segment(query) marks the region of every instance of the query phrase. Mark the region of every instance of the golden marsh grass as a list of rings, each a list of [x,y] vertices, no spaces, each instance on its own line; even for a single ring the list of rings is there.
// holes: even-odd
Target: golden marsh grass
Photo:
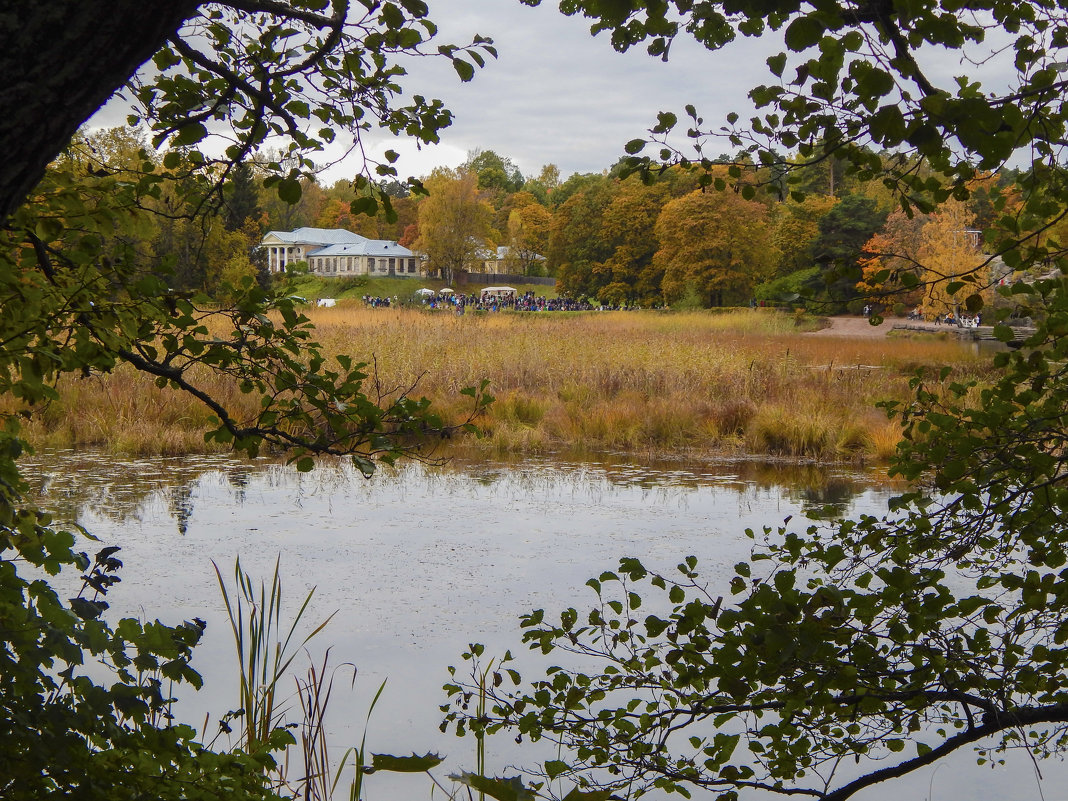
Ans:
[[[327,352],[344,353],[372,363],[385,389],[414,387],[452,420],[464,416],[468,401],[458,391],[487,379],[496,401],[481,422],[484,437],[464,440],[462,446],[497,455],[565,451],[622,451],[646,455],[700,457],[745,453],[813,460],[886,460],[898,443],[898,429],[873,405],[883,398],[907,399],[909,378],[917,367],[953,366],[955,377],[982,376],[986,363],[952,341],[829,338],[799,334],[793,317],[761,310],[718,313],[467,314],[401,309],[370,309],[343,305],[307,311]],[[65,381],[59,402],[35,413],[27,426],[32,440],[42,445],[96,445],[133,453],[176,453],[205,450],[202,435],[210,415],[193,400],[155,387],[150,379],[126,372]],[[250,413],[252,399],[219,381],[211,388],[233,406]]]

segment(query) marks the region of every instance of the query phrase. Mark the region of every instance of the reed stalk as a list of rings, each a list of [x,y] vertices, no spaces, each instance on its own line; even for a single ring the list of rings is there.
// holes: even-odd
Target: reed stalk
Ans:
[[[333,689],[334,670],[328,670],[328,652],[319,667],[310,666],[306,678],[297,682],[301,703],[301,750],[305,775],[293,786],[294,795],[307,801],[331,801],[335,796],[350,757],[353,763],[353,775],[348,784],[346,795],[349,801],[364,801],[366,778],[370,771],[367,765],[370,761],[366,743],[371,717],[386,685],[386,679],[381,683],[368,708],[360,744],[346,749],[335,768],[329,752],[329,743],[325,720]],[[357,673],[355,666],[351,665],[352,675],[350,690],[354,687]]]
[[[318,667],[314,662],[309,667],[304,680],[296,679],[297,689],[301,709],[300,742],[304,773],[293,789],[295,797],[311,801],[330,801],[336,789],[340,773],[335,776],[330,757],[328,737],[325,721],[332,694],[336,669],[328,669],[329,648]],[[356,671],[355,666],[345,665],[352,668],[352,683],[355,683]]]
[[[368,755],[366,743],[368,730],[372,713],[386,685],[386,680],[383,680],[369,706],[359,747],[350,748],[346,753],[346,757],[350,752],[353,757],[354,767],[353,778],[350,783],[348,797],[350,801],[363,801],[366,777],[368,773]],[[344,765],[345,757],[341,760]]]
[[[487,680],[491,674],[495,659],[491,659],[484,669],[478,673],[478,684],[479,692],[476,707],[476,712],[479,720],[482,721],[486,719],[488,707],[488,701]],[[480,776],[486,776],[486,730],[480,726],[474,732],[476,743],[476,765],[475,772]],[[478,793],[479,801],[485,801],[485,792],[479,788]]]
[[[239,559],[235,561],[234,578],[235,588],[232,595],[217,564],[213,564],[232,630],[239,667],[239,712],[242,723],[238,746],[249,752],[275,747],[278,741],[272,737],[284,722],[286,709],[279,705],[279,683],[286,675],[299,650],[328,625],[333,614],[300,639],[297,631],[314,594],[314,588],[307,594],[287,629],[284,625],[282,607],[282,590],[279,556],[269,585],[261,580],[258,589],[250,576],[243,570]]]

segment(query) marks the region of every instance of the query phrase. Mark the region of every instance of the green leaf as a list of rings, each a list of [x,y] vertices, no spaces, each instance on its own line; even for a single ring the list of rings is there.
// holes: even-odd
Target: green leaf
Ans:
[[[825,27],[812,15],[798,17],[785,30],[784,39],[787,47],[794,52],[799,52],[815,45],[819,42],[823,35]]]
[[[443,757],[430,753],[424,755],[398,756],[386,754],[372,754],[371,766],[376,771],[384,771],[406,773],[424,772],[432,769],[443,763]]]
[[[569,766],[564,762],[557,760],[549,760],[544,763],[545,770],[550,780],[554,780],[559,776],[570,770]]]
[[[207,135],[207,128],[201,123],[197,122],[182,127],[172,139],[171,142],[172,147],[186,147],[197,143],[203,140]]]
[[[658,120],[657,124],[653,129],[653,133],[666,133],[672,130],[678,122],[677,115],[671,112],[658,112]]]
[[[994,327],[993,334],[998,341],[1005,342],[1010,342],[1014,340],[1015,336],[1015,332],[1013,328],[1003,323],[997,323]]]
[[[474,77],[475,69],[471,64],[461,59],[457,58],[452,61],[453,68],[463,82],[468,82]]]
[[[64,229],[63,225],[59,220],[52,218],[42,218],[37,223],[35,229],[36,236],[43,242],[48,243],[59,237]]]
[[[303,191],[300,181],[295,178],[290,177],[280,180],[277,186],[277,193],[280,200],[290,205],[294,205],[300,201]]]
[[[463,772],[464,773],[449,775],[450,779],[501,801],[535,801],[536,797],[534,793],[523,785],[520,777],[504,778],[490,778],[471,773]]]

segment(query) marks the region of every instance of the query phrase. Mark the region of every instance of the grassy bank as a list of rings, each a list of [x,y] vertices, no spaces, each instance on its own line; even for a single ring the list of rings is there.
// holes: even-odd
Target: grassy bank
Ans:
[[[396,298],[401,303],[416,304],[415,292],[423,287],[432,289],[436,291],[446,287],[446,283],[438,279],[357,276],[338,278],[326,278],[316,275],[308,274],[294,277],[292,286],[295,294],[313,301],[322,298],[332,298],[344,300],[360,300],[363,296]],[[519,282],[509,282],[508,286],[515,288],[521,296],[528,290],[539,296],[555,295],[554,286],[521,283],[522,278],[518,276]],[[479,284],[470,285],[449,287],[459,292],[478,294],[485,285]]]
[[[465,449],[495,454],[571,451],[622,451],[646,455],[700,457],[745,454],[820,460],[886,460],[898,441],[898,427],[873,406],[879,399],[908,397],[908,379],[917,367],[952,365],[956,377],[982,374],[984,363],[955,342],[829,338],[800,334],[792,316],[763,311],[670,313],[642,312],[567,314],[455,314],[402,309],[371,309],[341,304],[333,308],[308,310],[328,351],[374,361],[384,387],[416,386],[450,417],[459,418],[466,408],[458,390],[487,378],[497,399],[482,423],[486,436],[460,443]],[[72,380],[62,387],[62,400],[36,412],[28,425],[35,443],[56,446],[100,445],[132,453],[179,453],[203,450],[202,432],[209,416],[194,402],[129,372]],[[250,398],[221,383],[212,389],[240,408]]]

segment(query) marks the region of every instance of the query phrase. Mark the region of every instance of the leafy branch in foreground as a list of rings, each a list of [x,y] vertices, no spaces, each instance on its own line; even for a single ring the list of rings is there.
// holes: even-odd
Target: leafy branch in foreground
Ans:
[[[170,721],[164,681],[199,685],[201,679],[188,663],[202,626],[104,620],[114,558],[102,551],[105,568],[86,573],[85,584],[94,594],[64,602],[41,573],[89,569],[91,561],[75,549],[78,532],[53,528],[49,516],[28,503],[17,463],[25,447],[19,438],[19,418],[58,396],[60,382],[82,375],[110,371],[123,362],[201,400],[216,414],[217,424],[210,437],[251,455],[268,448],[286,452],[300,470],[311,469],[315,455],[347,455],[367,475],[378,461],[419,453],[419,446],[473,420],[448,425],[409,390],[381,389],[366,366],[345,355],[329,365],[294,297],[266,292],[250,281],[233,291],[231,304],[222,308],[169,289],[160,275],[142,270],[113,233],[133,229],[141,222],[141,199],[152,194],[164,177],[148,172],[136,181],[79,176],[57,165],[29,205],[14,213],[0,239],[0,394],[17,399],[24,408],[4,416],[0,445],[0,699],[4,722],[0,727],[0,795],[13,799],[79,796],[87,798],[190,798],[190,785],[205,797],[216,797],[222,786],[230,798],[274,798],[277,788],[268,777],[291,735],[268,724],[252,733],[242,749],[220,754],[199,741],[195,730]],[[251,417],[224,400],[218,388],[228,382],[259,401]],[[482,387],[466,390],[474,416],[491,400]],[[111,673],[107,687],[89,678],[98,668]]]
[[[148,10],[139,0],[88,2],[57,1],[0,21],[4,40],[10,44],[0,61],[12,87],[0,101],[0,138],[9,149],[11,164],[0,172],[0,220],[5,220],[21,204],[77,129],[115,94],[134,107],[133,117],[150,125],[158,145],[188,152],[195,171],[215,177],[217,190],[237,163],[266,147],[280,147],[286,157],[269,163],[272,185],[288,203],[300,198],[300,176],[315,170],[312,157],[356,151],[362,158],[356,183],[364,190],[375,179],[396,176],[395,151],[376,158],[366,140],[375,131],[431,143],[453,119],[440,100],[402,93],[399,83],[411,58],[432,58],[452,67],[464,82],[497,53],[489,39],[475,35],[467,45],[440,43],[427,4],[419,0],[380,2],[273,0],[205,3],[194,0],[174,0]],[[358,211],[371,211],[389,200],[382,193],[368,193]],[[111,25],[99,26],[101,12],[107,12]]]

